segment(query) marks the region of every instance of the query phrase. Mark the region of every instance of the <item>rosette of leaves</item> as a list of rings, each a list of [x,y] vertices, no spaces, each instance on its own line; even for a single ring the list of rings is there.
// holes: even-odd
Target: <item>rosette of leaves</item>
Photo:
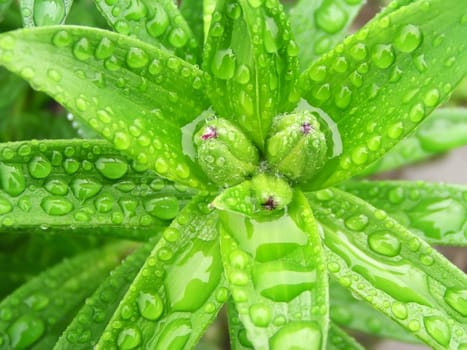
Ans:
[[[178,8],[171,0],[95,1],[113,31],[84,27],[61,25],[72,3],[56,1],[56,6],[38,0],[20,2],[25,24],[30,28],[0,34],[0,64],[56,100],[103,139],[48,140],[7,143],[0,145],[0,231],[18,236],[25,232],[44,235],[89,235],[123,240],[81,253],[36,276],[0,302],[0,349],[193,349],[222,306],[227,302],[231,345],[235,349],[361,349],[342,327],[405,340],[423,342],[435,349],[467,349],[467,277],[429,245],[466,245],[467,186],[413,182],[349,181],[352,177],[406,164],[465,143],[466,111],[458,108],[431,113],[446,100],[467,72],[467,17],[462,0],[395,0],[361,29],[343,39],[346,29],[363,3],[358,0],[299,1],[287,14],[278,0],[184,0]],[[255,167],[232,182],[214,177],[225,162],[246,162],[243,148],[253,155]],[[304,152],[318,152],[312,173],[296,176],[305,167],[289,153],[306,162],[313,154],[300,155],[300,146]],[[283,131],[293,127],[291,115],[311,116],[298,123],[291,142]],[[288,157],[272,161],[266,150],[269,138],[275,138],[273,154]],[[214,117],[229,121],[228,126],[222,132],[209,124]],[[195,144],[205,141],[212,145],[212,160],[206,146],[200,159]],[[296,166],[292,177],[280,171]],[[238,148],[228,132],[238,135]],[[292,152],[280,152],[281,143]]]

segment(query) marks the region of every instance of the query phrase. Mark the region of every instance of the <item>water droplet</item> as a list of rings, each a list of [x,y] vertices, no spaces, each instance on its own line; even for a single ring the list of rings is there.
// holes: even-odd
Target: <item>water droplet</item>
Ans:
[[[147,22],[146,27],[148,32],[152,37],[156,38],[162,35],[166,31],[169,24],[169,18],[166,12],[162,6],[156,3],[151,6],[154,6],[155,13],[153,18]]]
[[[43,335],[45,328],[44,322],[40,319],[32,315],[26,314],[17,319],[10,327],[8,330],[8,334],[10,338],[10,345],[15,349],[25,349],[29,348],[33,344]]]
[[[230,79],[234,76],[236,63],[236,59],[231,49],[225,50],[220,50],[216,52],[212,60],[211,65],[211,69],[214,75],[219,79],[226,80]]]
[[[362,165],[366,163],[368,160],[368,149],[363,145],[359,145],[361,146],[357,146],[352,152],[352,157],[351,155],[352,162],[358,165]]]
[[[36,156],[29,162],[28,167],[30,173],[32,177],[39,179],[41,179],[47,177],[51,173],[52,169],[52,165],[44,156],[40,155]]]
[[[102,189],[103,185],[95,179],[89,178],[76,178],[70,185],[71,188],[76,198],[82,202],[94,196]]]
[[[175,218],[179,211],[179,203],[177,197],[160,197],[156,198],[150,199],[144,202],[144,206],[146,211],[153,216],[157,217],[164,220],[169,220]]]
[[[350,53],[351,57],[355,59],[356,61],[360,61],[364,60],[367,56],[368,52],[366,45],[362,43],[355,43],[350,49]]]
[[[345,226],[349,229],[355,231],[360,231],[362,230],[367,226],[368,222],[368,218],[366,215],[362,214],[357,214],[359,215],[355,215],[351,216],[345,220]]]
[[[115,47],[112,41],[105,37],[103,38],[102,38],[97,47],[95,53],[95,57],[100,60],[103,60],[108,58],[112,56]]]
[[[5,214],[11,211],[12,210],[12,206],[10,202],[6,199],[2,197],[0,197],[0,215]]]
[[[398,238],[394,236],[390,233],[385,231],[381,231],[379,232],[373,233],[368,236],[368,244],[370,248],[375,252],[388,257],[393,257],[399,254],[401,248],[401,244]]]
[[[15,164],[10,164],[0,163],[0,182],[2,186],[3,190],[12,196],[17,196],[23,192],[26,187],[25,178],[20,166]]]
[[[417,123],[421,121],[424,118],[425,114],[424,105],[420,103],[418,103],[412,107],[409,113],[409,117],[412,122]]]
[[[127,54],[126,61],[129,67],[135,69],[142,68],[148,64],[149,60],[149,58],[146,52],[139,48],[130,48]]]
[[[64,1],[60,0],[39,0],[34,2],[34,7],[33,16],[34,22],[36,26],[41,26],[59,24],[63,22],[65,15],[65,8]]]
[[[447,347],[450,342],[451,338],[451,331],[448,325],[444,319],[440,317],[436,316],[429,316],[424,318],[424,324],[426,329],[428,333],[435,341],[444,346]]]
[[[73,204],[68,200],[64,198],[60,197],[51,196],[43,199],[40,204],[42,208],[48,215],[57,216],[62,216],[67,214],[73,210]]]
[[[249,314],[252,321],[256,326],[261,327],[266,327],[270,324],[272,317],[272,313],[271,309],[268,305],[264,304],[254,304],[250,306],[249,310]]]
[[[107,194],[106,195],[102,195],[95,200],[95,205],[98,212],[102,213],[106,213],[112,210],[115,201],[113,197],[111,195]]]
[[[352,90],[347,86],[342,86],[337,93],[335,97],[335,103],[338,108],[342,109],[346,109],[349,105],[351,101],[352,94]]]
[[[317,350],[321,349],[322,337],[320,329],[317,324],[310,322],[292,322],[280,328],[270,339],[271,350],[281,350],[285,349],[304,350]]]
[[[411,24],[407,24],[400,28],[396,37],[394,41],[394,46],[400,51],[405,53],[409,53],[413,51],[418,48],[421,42],[422,38],[422,34],[419,27]]]
[[[60,82],[62,78],[62,75],[57,70],[53,69],[49,69],[47,72],[47,77],[53,81],[56,82]]]
[[[391,310],[395,317],[402,320],[407,318],[408,314],[408,311],[406,306],[405,305],[405,304],[398,302],[394,302],[391,307]]]
[[[102,157],[97,160],[95,164],[98,171],[105,177],[109,179],[114,180],[121,178],[127,173],[128,169],[128,163],[123,160],[119,158],[113,157]]]
[[[345,25],[347,21],[348,17],[345,11],[342,10],[336,3],[330,2],[323,2],[321,6],[316,10],[314,15],[316,24],[319,28],[330,34],[336,33],[342,29]]]
[[[155,350],[179,349],[183,349],[189,338],[192,332],[191,322],[186,319],[176,319],[163,328],[158,341],[154,349]]]
[[[391,44],[378,44],[373,48],[371,56],[372,60],[377,67],[383,69],[385,69],[392,65],[395,59],[394,51]]]
[[[444,294],[444,298],[447,304],[448,304],[455,310],[461,314],[462,316],[467,317],[467,289],[452,288],[448,288]]]
[[[158,294],[140,292],[137,301],[138,309],[142,316],[147,319],[154,321],[158,319],[161,315],[163,311],[164,307],[163,303],[161,299]]]
[[[188,36],[186,32],[186,31],[179,27],[175,27],[170,33],[168,38],[169,42],[172,46],[176,48],[180,48],[186,45],[188,41]]]
[[[387,129],[387,135],[392,139],[399,139],[403,131],[403,123],[401,122],[397,122],[392,125],[390,125]]]
[[[49,298],[45,295],[42,293],[38,293],[31,295],[25,299],[25,302],[32,310],[39,311],[45,308],[49,303]]]
[[[348,63],[346,58],[343,56],[338,56],[334,61],[332,66],[333,70],[339,73],[343,73],[347,71],[348,67]]]
[[[141,342],[141,333],[139,329],[135,327],[130,327],[124,329],[119,333],[117,341],[117,345],[120,350],[126,350],[135,349]]]
[[[326,79],[327,71],[327,67],[323,65],[315,65],[311,67],[308,72],[308,77],[312,80],[317,82],[321,82],[325,80]]]
[[[247,84],[250,80],[250,72],[249,68],[245,65],[240,65],[237,69],[235,76],[235,79],[238,83],[243,84]]]
[[[85,61],[93,55],[92,49],[89,40],[84,37],[77,41],[73,47],[73,53],[75,57],[79,60]]]
[[[425,95],[424,100],[425,105],[429,107],[435,107],[438,103],[440,98],[440,94],[438,89],[435,89],[437,88],[429,90]]]

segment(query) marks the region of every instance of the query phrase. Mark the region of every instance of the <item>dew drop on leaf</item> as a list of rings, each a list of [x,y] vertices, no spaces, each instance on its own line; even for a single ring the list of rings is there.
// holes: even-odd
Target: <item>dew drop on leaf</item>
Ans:
[[[95,53],[95,57],[100,60],[103,60],[108,58],[112,56],[115,47],[112,41],[105,37],[103,38],[102,38],[97,47]]]
[[[362,214],[357,214],[359,215],[355,215],[351,216],[345,220],[345,226],[349,229],[357,232],[362,230],[367,226],[368,222],[368,218],[366,215]]]
[[[315,12],[314,16],[315,16],[316,25],[321,29],[330,34],[336,33],[344,27],[347,21],[348,17],[345,11],[342,10],[337,4],[333,2],[325,1]]]
[[[98,171],[105,177],[109,179],[114,180],[118,179],[122,177],[126,174],[128,170],[128,163],[119,158],[113,157],[115,158],[107,157],[101,157],[96,161],[95,165]]]
[[[430,316],[426,317],[425,316],[423,321],[427,332],[435,341],[444,346],[447,347],[450,342],[451,338],[451,331],[449,326],[443,318],[436,316]]]
[[[321,349],[322,336],[321,334],[320,327],[316,324],[312,322],[294,322],[288,324],[281,328],[271,337],[270,342],[271,350],[293,349],[302,350],[316,350]]]
[[[149,199],[144,202],[144,206],[146,211],[153,216],[157,217],[164,220],[169,220],[175,218],[179,211],[179,204],[177,198],[173,197],[161,197],[159,198],[155,198]]]
[[[261,327],[267,327],[270,323],[272,319],[272,313],[271,308],[269,305],[263,304],[254,304],[250,306],[249,311],[249,315],[252,321],[256,326]]]
[[[164,309],[164,305],[159,295],[152,293],[147,293],[141,291],[137,299],[137,303],[138,309],[141,315],[145,318],[152,321],[159,319]]]
[[[176,27],[175,28],[171,30],[168,38],[169,42],[173,47],[178,48],[185,46],[188,41],[188,35],[185,30],[182,29],[182,28]]]
[[[184,319],[177,319],[167,325],[162,332],[156,345],[153,350],[181,349],[183,349],[185,345],[190,337],[192,330],[191,321]]]
[[[154,4],[154,9],[155,13],[153,18],[149,20],[146,24],[146,28],[148,32],[152,37],[156,38],[160,36],[167,30],[169,23],[169,18],[165,10],[159,4]]]
[[[91,57],[93,54],[90,42],[87,38],[83,37],[76,42],[73,47],[73,55],[79,60],[84,61]]]
[[[3,190],[12,196],[17,196],[25,190],[26,186],[25,178],[20,166],[19,165],[0,163],[0,182],[2,186]]]
[[[211,68],[214,75],[219,79],[226,80],[230,79],[234,76],[236,64],[236,59],[231,49],[224,50],[220,50],[216,52],[212,60],[211,64]]]
[[[141,333],[139,329],[135,327],[130,327],[123,329],[119,334],[117,340],[117,345],[120,350],[129,350],[137,348],[138,346],[141,342]]]
[[[394,236],[388,232],[383,231],[373,233],[368,236],[368,244],[371,250],[379,254],[390,257],[393,257],[399,254],[401,248],[401,244],[398,238]]]
[[[391,310],[394,316],[399,319],[403,320],[407,318],[408,314],[408,311],[406,306],[405,305],[405,304],[398,302],[394,302],[391,306]]]
[[[67,214],[73,210],[73,204],[68,200],[64,198],[60,197],[53,196],[49,196],[44,198],[41,202],[41,207],[48,215],[57,216],[62,216]]]
[[[379,44],[374,47],[372,51],[371,58],[373,62],[378,68],[385,69],[392,65],[395,59],[395,56],[394,51],[392,45],[388,44]]]
[[[43,335],[45,328],[44,322],[40,319],[30,314],[27,314],[22,316],[13,323],[8,330],[8,334],[10,338],[10,341],[12,348],[21,350],[23,349],[27,349],[39,339]]]
[[[37,155],[39,156],[36,156],[29,162],[28,167],[30,175],[35,178],[40,179],[47,177],[50,174],[52,170],[52,164],[43,156],[41,155]]]
[[[148,64],[149,60],[149,58],[146,52],[139,48],[134,47],[136,48],[130,48],[127,54],[126,61],[129,67],[135,69],[142,68]]]
[[[448,305],[449,305],[455,310],[461,314],[462,316],[467,317],[467,289],[452,288],[448,288],[450,289],[447,289],[444,295],[444,299]]]
[[[70,186],[75,197],[82,202],[88,199],[93,197],[102,189],[103,185],[95,179],[81,177],[83,178],[78,178],[74,179]]]

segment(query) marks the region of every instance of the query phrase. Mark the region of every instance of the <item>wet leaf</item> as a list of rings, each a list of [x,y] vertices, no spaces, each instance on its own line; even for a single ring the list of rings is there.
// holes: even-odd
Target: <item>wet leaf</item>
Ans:
[[[246,337],[256,349],[280,349],[289,348],[326,349],[328,309],[327,281],[317,228],[312,214],[307,205],[305,197],[297,191],[287,213],[276,219],[256,220],[235,213],[221,212],[220,234],[221,238],[221,250],[226,275],[239,318],[246,330]],[[238,338],[243,347],[247,344]]]
[[[381,210],[348,193],[335,189],[327,189],[310,194],[309,203],[323,232],[329,272],[345,287],[355,295],[369,302],[374,308],[388,316],[434,349],[458,348],[462,344],[467,342],[467,306],[465,299],[467,280],[466,275],[421,239],[409,231]]]
[[[189,123],[208,106],[201,90],[205,76],[199,69],[177,58],[139,41],[122,35],[92,28],[69,26],[64,27],[54,26],[21,30],[0,35],[0,64],[17,73],[30,82],[35,88],[46,92],[107,139],[119,150],[136,160],[141,169],[151,168],[161,175],[192,187],[204,187],[205,176],[183,148],[181,127]],[[33,51],[35,55],[24,55]]]
[[[332,185],[360,172],[390,149],[417,126],[434,108],[445,101],[467,72],[467,51],[465,47],[465,26],[462,22],[463,7],[458,1],[431,0],[415,2],[392,12],[371,23],[353,35],[348,37],[333,50],[312,64],[301,76],[299,85],[302,95],[310,104],[323,110],[333,121],[335,128],[329,130],[329,139],[334,136],[335,142],[328,162],[305,188],[320,188]]]
[[[330,325],[329,334],[328,338],[329,340],[327,348],[329,350],[364,350],[364,348],[353,338],[343,330],[333,323],[331,321]]]
[[[437,245],[444,245],[467,246],[467,239],[465,235],[467,211],[467,185],[457,185],[438,183],[400,181],[364,181],[360,182],[347,182],[342,188],[367,201],[376,207],[385,211],[393,218],[429,243]]]

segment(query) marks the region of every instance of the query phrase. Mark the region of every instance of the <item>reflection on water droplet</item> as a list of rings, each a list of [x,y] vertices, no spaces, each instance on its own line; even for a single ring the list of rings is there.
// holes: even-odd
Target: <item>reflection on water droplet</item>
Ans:
[[[447,304],[448,304],[455,310],[461,314],[462,316],[467,317],[467,289],[453,288],[448,288],[444,294],[444,298]]]
[[[150,349],[158,350],[179,349],[183,349],[189,338],[192,331],[192,327],[190,321],[186,319],[177,319],[164,327],[156,344],[149,342],[147,348]]]
[[[65,17],[65,5],[63,0],[35,0],[34,3],[33,19],[36,26],[53,25],[62,23]]]
[[[138,309],[141,315],[146,319],[154,321],[158,319],[161,315],[164,309],[164,305],[161,299],[158,294],[140,292],[137,301]]]
[[[45,328],[44,322],[40,319],[34,316],[29,314],[25,314],[18,319],[9,327],[8,332],[9,337],[11,345],[13,349],[27,349],[39,339],[43,335]]]
[[[427,331],[430,336],[437,342],[442,345],[447,347],[450,342],[451,338],[451,332],[450,328],[444,319],[440,317],[436,316],[430,316],[424,318],[424,324]]]
[[[214,75],[219,79],[226,80],[230,79],[234,76],[236,63],[236,59],[231,49],[225,50],[220,50],[216,52],[212,60],[211,65],[211,69]]]
[[[39,179],[45,178],[46,177],[50,174],[52,170],[52,166],[50,162],[44,157],[40,155],[39,155],[37,156],[36,156],[29,162],[28,167],[30,173],[32,177]]]
[[[64,198],[60,197],[53,196],[49,196],[44,198],[41,202],[40,206],[48,215],[57,216],[62,216],[67,214],[73,210],[73,204],[68,200]]]
[[[135,349],[141,342],[141,333],[139,329],[135,327],[130,327],[122,330],[119,334],[117,340],[117,345],[120,350],[128,350]]]
[[[385,69],[392,65],[395,59],[394,51],[391,44],[378,44],[373,48],[371,56],[373,62],[378,68]]]
[[[345,11],[342,10],[336,3],[327,1],[329,2],[322,2],[322,4],[314,13],[316,24],[319,28],[330,34],[336,33],[344,27],[347,21],[348,17]]]
[[[385,231],[373,233],[368,236],[368,244],[370,248],[375,252],[385,256],[391,257],[395,256],[399,254],[401,248],[401,244],[399,240],[394,236],[390,233]]]
[[[419,27],[411,24],[408,24],[401,27],[394,41],[394,45],[398,50],[402,52],[409,53],[415,50],[420,45],[422,38],[422,34]]]
[[[316,323],[310,322],[294,322],[286,325],[278,330],[270,339],[271,350],[282,350],[286,349],[303,350],[316,350],[321,349],[322,335],[319,327]]]
[[[254,304],[250,306],[249,310],[249,314],[252,321],[256,326],[261,327],[266,327],[270,324],[272,317],[272,313],[271,309],[268,305],[264,304]]]

